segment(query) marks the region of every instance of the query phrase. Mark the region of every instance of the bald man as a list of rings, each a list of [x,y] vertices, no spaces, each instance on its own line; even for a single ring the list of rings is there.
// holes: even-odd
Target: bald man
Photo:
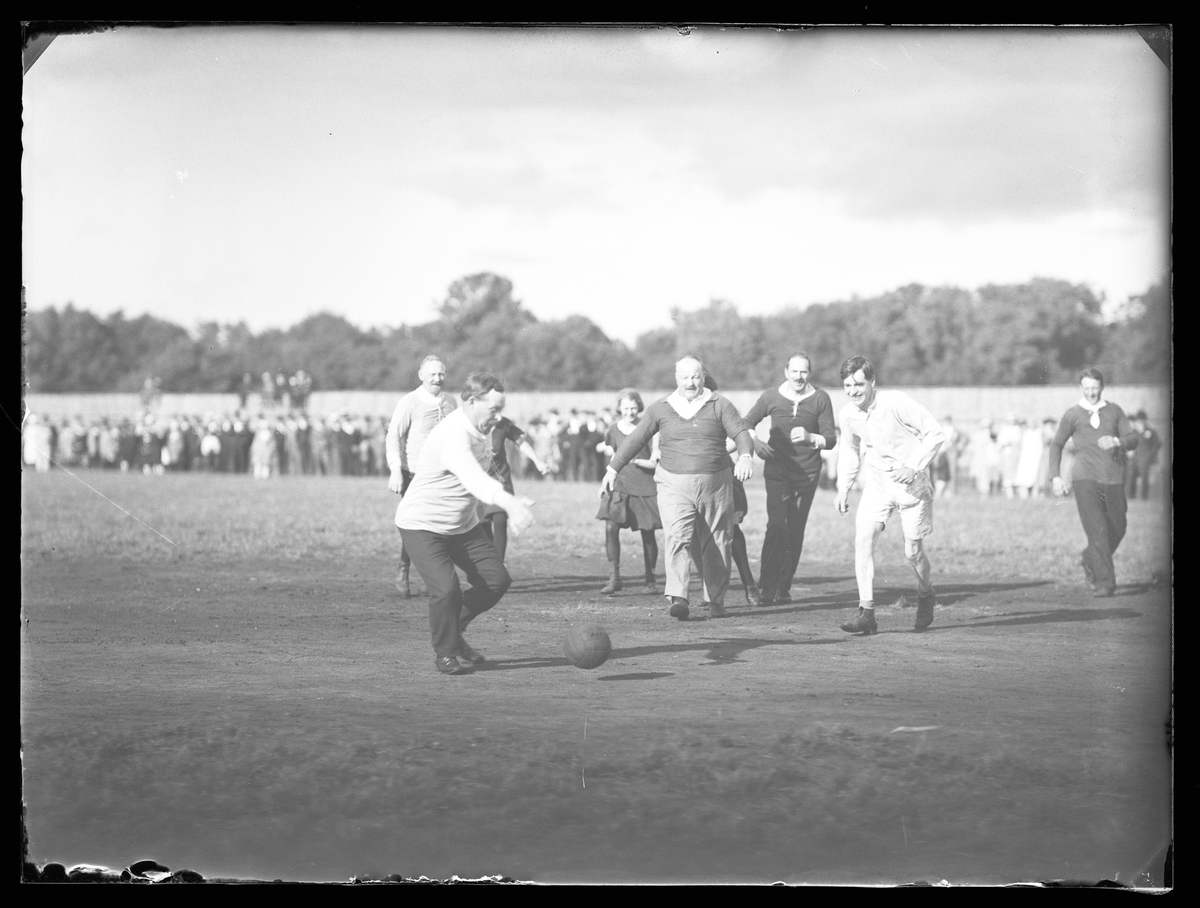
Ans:
[[[612,491],[618,473],[658,433],[661,458],[655,475],[666,548],[666,595],[670,603],[669,614],[682,621],[689,618],[688,594],[692,559],[701,567],[705,589],[710,596],[709,617],[725,617],[724,597],[730,578],[732,536],[734,515],[733,478],[745,481],[752,477],[752,437],[736,407],[719,393],[705,388],[703,362],[690,354],[676,362],[676,391],[647,408],[641,423],[623,442],[604,475],[600,494]],[[725,439],[733,438],[739,457],[732,471]]]

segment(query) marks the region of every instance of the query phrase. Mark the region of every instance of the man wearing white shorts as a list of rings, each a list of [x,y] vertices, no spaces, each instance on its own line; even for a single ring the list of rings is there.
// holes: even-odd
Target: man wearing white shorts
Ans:
[[[914,570],[918,585],[917,630],[925,629],[932,623],[936,599],[931,580],[931,567],[922,542],[932,531],[933,488],[927,469],[946,439],[944,428],[927,409],[899,390],[877,390],[873,365],[863,357],[856,356],[844,361],[840,372],[849,402],[841,412],[836,507],[840,514],[849,512],[848,493],[861,472],[863,492],[856,515],[855,564],[860,600],[857,616],[841,628],[847,632],[869,635],[877,631],[873,594],[875,544],[893,513],[899,512],[907,557]]]

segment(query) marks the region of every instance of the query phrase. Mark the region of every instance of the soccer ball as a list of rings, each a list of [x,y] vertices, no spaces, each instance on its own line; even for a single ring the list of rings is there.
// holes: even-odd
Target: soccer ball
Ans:
[[[597,625],[580,627],[572,627],[563,642],[563,650],[568,660],[577,667],[583,669],[593,669],[603,664],[608,658],[611,652],[611,641],[604,629]]]

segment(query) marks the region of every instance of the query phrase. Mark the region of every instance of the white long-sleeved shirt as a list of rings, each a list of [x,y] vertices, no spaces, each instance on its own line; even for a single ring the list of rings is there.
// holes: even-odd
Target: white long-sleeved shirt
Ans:
[[[420,451],[431,430],[458,407],[456,401],[450,395],[442,394],[435,397],[421,386],[400,399],[390,422],[385,443],[386,453],[389,469],[394,472],[398,467],[412,473]]]
[[[837,483],[839,490],[849,489],[863,468],[864,482],[875,484],[894,481],[894,472],[898,467],[906,466],[918,472],[927,468],[946,439],[944,428],[929,410],[904,393],[896,390],[877,390],[872,405],[865,411],[851,403],[842,408],[839,419],[842,432],[838,447]]]
[[[486,473],[492,457],[491,439],[471,424],[464,410],[458,408],[434,427],[426,439],[415,464],[414,478],[396,510],[395,526],[410,530],[424,530],[445,535],[458,535],[472,530],[480,521],[479,504],[492,505],[504,490],[502,485]]]

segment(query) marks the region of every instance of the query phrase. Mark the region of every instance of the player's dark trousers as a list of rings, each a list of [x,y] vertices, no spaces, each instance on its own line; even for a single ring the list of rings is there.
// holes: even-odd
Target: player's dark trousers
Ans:
[[[466,533],[454,535],[441,534],[420,530],[400,529],[403,544],[426,587],[430,598],[429,612],[433,647],[438,658],[457,654],[461,640],[461,628],[481,613],[490,609],[500,600],[511,584],[511,578],[481,524]],[[470,585],[466,592],[462,590],[456,568],[463,570]]]
[[[1089,480],[1074,480],[1072,484],[1073,492],[1083,527],[1089,543],[1082,556],[1092,569],[1097,586],[1115,587],[1115,576],[1113,556],[1126,531],[1127,503],[1124,484],[1103,484]]]
[[[766,493],[767,527],[762,550],[759,585],[762,589],[777,592],[787,592],[794,579],[803,546],[806,524],[817,487],[816,481],[802,485],[786,478],[766,477],[764,481]]]

